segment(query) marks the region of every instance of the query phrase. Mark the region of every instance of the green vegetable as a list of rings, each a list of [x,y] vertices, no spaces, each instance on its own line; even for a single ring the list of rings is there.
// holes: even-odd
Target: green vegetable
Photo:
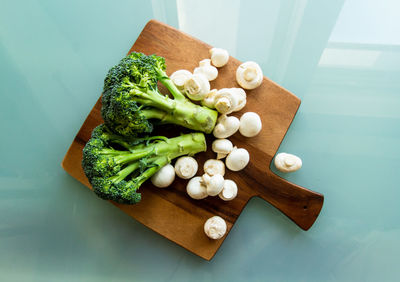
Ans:
[[[110,69],[105,79],[103,92],[101,113],[106,125],[116,133],[125,136],[136,136],[142,133],[151,133],[153,128],[151,120],[158,120],[162,123],[170,123],[180,125],[190,129],[207,133],[211,133],[216,123],[218,113],[211,109],[193,103],[184,96],[175,86],[165,72],[166,66],[164,58],[154,55],[147,56],[141,53],[133,52],[124,58],[115,66]],[[157,86],[158,80],[172,93],[173,99],[160,93]]]
[[[87,177],[92,186],[95,193],[101,198],[115,201],[120,203],[131,204],[138,203],[141,199],[141,194],[137,191],[141,185],[162,167],[167,164],[173,159],[183,155],[192,155],[206,150],[206,143],[204,133],[192,133],[169,139],[162,136],[155,136],[140,138],[130,138],[122,137],[111,132],[109,128],[103,124],[95,128],[90,139],[85,146],[83,150],[83,155],[82,166]]]

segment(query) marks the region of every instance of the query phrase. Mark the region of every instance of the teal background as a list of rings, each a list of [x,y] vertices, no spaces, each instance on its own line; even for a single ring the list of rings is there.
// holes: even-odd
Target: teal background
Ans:
[[[400,154],[400,33],[399,2],[395,0],[375,0],[221,1],[217,0],[89,1],[0,0],[0,156],[0,281],[399,281],[400,233],[400,188],[398,182]],[[302,98],[302,105],[279,150],[296,154],[303,159],[303,169],[283,177],[295,183],[323,193],[325,197],[324,207],[315,225],[306,233],[262,199],[251,200],[213,260],[208,262],[194,255],[143,226],[108,203],[98,198],[62,170],[60,163],[76,133],[100,94],[105,72],[127,52],[146,23],[153,18],[168,23],[212,45],[227,49],[234,56],[243,61],[252,60],[259,62],[265,75]]]

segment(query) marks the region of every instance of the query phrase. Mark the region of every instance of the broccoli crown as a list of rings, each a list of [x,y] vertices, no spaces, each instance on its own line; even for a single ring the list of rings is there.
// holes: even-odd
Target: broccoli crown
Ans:
[[[217,117],[217,112],[213,110],[191,103],[176,87],[168,77],[165,72],[166,66],[164,58],[154,55],[147,56],[141,53],[132,52],[124,58],[115,66],[110,69],[104,81],[101,114],[106,125],[114,132],[124,136],[137,136],[141,134],[147,134],[152,132],[153,128],[151,120],[157,119],[164,123],[172,123],[184,126],[191,129],[210,133],[215,125]],[[158,81],[164,84],[171,93],[174,99],[160,93],[157,86]]]
[[[83,156],[82,165],[85,173],[89,179],[99,176],[105,176],[109,174],[111,175],[119,171],[119,166],[117,163],[115,158],[112,158],[116,155],[116,151],[111,148],[107,149],[106,139],[103,139],[99,133],[100,129],[99,127],[94,133],[93,131],[92,137],[85,146],[83,150]],[[93,136],[97,135],[95,138]]]
[[[93,130],[91,138],[84,147],[83,152],[82,166],[85,174],[97,195],[104,199],[112,200],[120,203],[131,204],[138,202],[141,198],[141,194],[137,191],[142,184],[162,167],[178,156],[185,155],[192,155],[206,150],[206,146],[204,134],[200,133],[192,133],[169,139],[162,136],[155,136],[139,138],[126,138],[111,132],[109,128],[104,124],[98,126]]]
[[[94,191],[96,195],[103,199],[107,200],[111,200],[118,203],[127,204],[133,204],[137,203],[141,201],[141,194],[136,191],[137,189],[136,185],[131,181],[127,181],[123,180],[117,183],[107,178],[96,177],[92,179],[91,183]]]
[[[130,98],[130,94],[126,86],[121,85],[103,94],[102,103],[103,103],[101,112],[104,121],[113,131],[124,136],[134,136],[140,133],[151,133],[153,129],[153,125],[149,121],[142,110],[143,107],[135,101]]]
[[[121,84],[123,80],[127,79],[133,83],[139,85],[144,88],[157,89],[158,75],[160,71],[164,72],[166,68],[165,59],[161,57],[154,55],[148,56],[142,53],[136,52],[132,52],[124,58],[116,65],[110,69],[105,79],[103,92],[106,92],[112,89],[117,85]]]

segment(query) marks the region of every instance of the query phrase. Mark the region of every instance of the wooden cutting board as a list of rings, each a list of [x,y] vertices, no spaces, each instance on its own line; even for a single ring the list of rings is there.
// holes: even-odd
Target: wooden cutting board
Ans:
[[[226,203],[217,197],[209,197],[203,200],[193,200],[186,193],[186,180],[176,179],[172,186],[166,189],[156,188],[147,182],[139,189],[142,193],[142,201],[135,205],[124,205],[113,203],[123,211],[153,230],[208,261],[214,256],[226,236],[219,240],[210,240],[203,232],[204,222],[211,216],[218,215],[226,220],[229,232],[243,209],[251,197],[258,196],[267,201],[282,212],[304,230],[309,229],[316,219],[323,205],[323,195],[288,182],[270,171],[270,164],[300,105],[300,99],[265,77],[263,83],[255,90],[247,91],[247,106],[240,112],[234,114],[239,117],[243,112],[254,111],[261,116],[263,127],[259,135],[252,138],[243,137],[238,133],[230,138],[235,146],[247,149],[250,154],[250,163],[244,170],[237,172],[226,171],[225,178],[234,180],[238,184],[239,190],[237,198]],[[209,50],[211,46],[158,21],[151,20],[144,28],[130,51],[138,51],[148,54],[156,54],[166,58],[168,76],[177,69],[193,70],[201,59],[209,58]],[[102,122],[100,113],[101,103],[100,98],[83,124],[63,160],[62,167],[72,176],[87,186],[91,187],[81,168],[82,149],[90,137],[92,129]],[[227,65],[219,69],[219,77],[211,83],[211,88],[238,87],[235,77],[236,68],[242,63],[231,57]],[[208,151],[197,155],[199,166],[198,176],[203,174],[202,166],[205,160],[216,157],[210,148],[213,137],[208,135]],[[182,129],[172,127],[175,132],[177,136]]]

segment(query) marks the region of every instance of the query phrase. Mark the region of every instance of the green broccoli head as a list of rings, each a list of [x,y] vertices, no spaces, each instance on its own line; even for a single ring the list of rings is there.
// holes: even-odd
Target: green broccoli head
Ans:
[[[112,149],[106,149],[106,145],[102,139],[98,138],[91,138],[86,145],[83,150],[83,154],[82,165],[83,166],[85,175],[90,178],[101,176],[110,176],[114,174],[120,170],[119,166],[116,162]]]
[[[144,88],[153,89],[157,89],[158,75],[157,73],[160,71],[165,71],[166,68],[165,59],[161,57],[155,55],[147,56],[145,54],[137,52],[132,52],[124,58],[116,65],[110,69],[104,81],[104,87],[103,92],[106,92],[123,83],[124,80],[127,80]]]
[[[104,93],[102,101],[103,103],[101,110],[102,116],[104,121],[113,132],[125,136],[136,136],[138,133],[141,134],[151,133],[153,129],[153,125],[149,121],[145,114],[146,112],[142,110],[143,106],[139,104],[134,100],[130,98],[130,94],[124,85]]]
[[[118,203],[127,204],[133,204],[137,203],[141,201],[141,194],[137,192],[138,186],[132,181],[127,181],[123,180],[117,183],[107,178],[103,178],[97,177],[99,178],[93,178],[91,182],[92,188],[96,195],[103,199],[107,200],[111,200]]]
[[[168,77],[165,72],[166,66],[164,58],[154,55],[147,56],[141,53],[133,52],[125,57],[115,66],[110,69],[104,81],[101,113],[106,125],[111,128],[114,132],[126,136],[135,136],[152,132],[152,121],[159,120],[163,123],[171,123],[176,124],[199,131],[210,133],[215,125],[217,117],[217,112],[208,108],[191,103],[176,87]],[[157,86],[158,81],[164,84],[171,93],[174,99],[160,93]]]

